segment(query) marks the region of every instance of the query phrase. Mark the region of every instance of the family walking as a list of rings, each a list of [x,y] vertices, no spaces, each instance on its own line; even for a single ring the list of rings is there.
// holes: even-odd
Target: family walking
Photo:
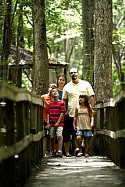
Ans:
[[[55,157],[55,156],[59,157],[63,157],[63,153],[66,157],[71,157],[73,154],[70,149],[71,145],[71,136],[72,138],[72,145],[75,155],[79,157],[83,155],[81,144],[84,138],[85,150],[84,156],[87,157],[89,156],[89,142],[92,135],[92,128],[94,125],[94,92],[92,87],[90,83],[84,80],[79,79],[79,74],[77,68],[71,68],[69,72],[69,76],[71,81],[67,83],[67,78],[63,75],[60,76],[57,82],[58,86],[50,87],[48,95],[49,95],[49,102],[47,106],[45,106],[46,114],[46,122],[45,119],[45,114],[43,119],[45,126],[46,131],[48,131],[48,136],[50,139],[50,143],[48,140],[49,146],[47,145],[46,150],[51,156]],[[44,96],[41,96],[45,103]],[[64,148],[64,154],[63,151],[63,146]]]

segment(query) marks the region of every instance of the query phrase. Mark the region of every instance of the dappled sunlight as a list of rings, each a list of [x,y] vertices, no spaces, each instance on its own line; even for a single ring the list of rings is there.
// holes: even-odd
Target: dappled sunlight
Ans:
[[[42,185],[42,187],[46,186],[51,187],[57,186],[60,187],[71,187],[69,186],[76,187],[86,187],[92,186],[90,187],[99,186],[103,187],[107,186],[108,187],[112,185],[113,186],[121,186],[121,187],[125,186],[124,175],[125,177],[125,170],[122,170],[115,165],[111,160],[105,157],[90,157],[86,159],[83,155],[83,157],[77,157],[73,156],[69,158],[64,157],[62,158],[43,158],[42,160],[42,164],[39,170],[31,177],[30,178],[31,183],[38,187]],[[27,184],[27,187],[32,186],[28,186]]]
[[[73,175],[74,174],[75,178],[77,175],[77,177],[81,175],[80,173],[87,172],[87,173],[90,172],[94,173],[97,172],[99,173],[101,169],[111,167],[109,168],[116,167],[115,164],[108,159],[103,157],[90,157],[86,159],[85,157],[77,158],[79,157],[73,157],[70,159],[65,157],[63,158],[55,158],[49,159],[47,163],[46,164],[46,169],[44,169],[44,174],[43,172],[36,178],[42,177],[47,179],[48,177],[48,176],[52,178],[57,178],[64,175],[65,176]],[[97,174],[99,175],[88,175],[87,177],[89,178],[94,177],[95,179],[99,178],[103,180],[106,180],[106,178],[110,179],[110,175],[102,174],[104,175]]]

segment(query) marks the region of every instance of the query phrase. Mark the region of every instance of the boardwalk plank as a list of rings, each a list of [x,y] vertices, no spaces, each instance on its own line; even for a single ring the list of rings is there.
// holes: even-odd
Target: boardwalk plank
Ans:
[[[86,160],[84,156],[79,158],[74,156],[70,158],[65,157],[61,158],[43,158],[41,162],[41,165],[39,169],[33,172],[33,173],[30,177],[25,187],[78,187],[120,187],[118,186],[123,187],[125,186],[125,170],[121,169],[115,165],[112,161],[105,157],[95,157],[95,156],[87,158]]]

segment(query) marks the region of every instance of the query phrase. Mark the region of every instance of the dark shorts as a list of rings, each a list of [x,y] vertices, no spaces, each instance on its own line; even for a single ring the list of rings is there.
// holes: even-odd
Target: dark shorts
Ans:
[[[63,141],[64,143],[70,141],[72,137],[73,138],[75,135],[76,137],[76,132],[73,127],[73,120],[74,118],[73,117],[65,116],[64,120],[63,135]]]

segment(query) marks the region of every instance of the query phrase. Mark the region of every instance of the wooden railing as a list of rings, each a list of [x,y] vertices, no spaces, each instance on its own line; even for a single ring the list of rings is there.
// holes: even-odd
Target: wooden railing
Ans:
[[[23,186],[26,182],[27,178],[29,177],[31,173],[33,168],[37,167],[41,162],[41,157],[43,156],[44,148],[43,141],[44,143],[44,133],[42,119],[42,112],[43,104],[41,98],[36,98],[29,92],[24,89],[20,89],[10,86],[5,82],[1,82],[0,85],[0,186],[4,187],[4,186],[8,187]]]
[[[31,173],[34,168],[38,167],[41,163],[41,158],[43,155],[45,150],[44,147],[44,132],[43,128],[42,115],[43,103],[41,99],[35,97],[29,92],[23,89],[20,89],[10,86],[5,82],[1,82],[0,85],[0,186],[5,187],[21,187],[25,184]],[[123,90],[119,95],[112,99],[106,103],[96,105],[97,111],[96,115],[95,142],[95,149],[96,155],[102,155],[110,157],[115,164],[125,169],[125,93]]]
[[[119,94],[108,102],[107,103],[99,104],[95,107],[97,107],[96,122],[96,154],[101,155],[105,155],[111,158],[114,163],[118,166],[122,168],[125,168],[125,91],[121,91]]]

